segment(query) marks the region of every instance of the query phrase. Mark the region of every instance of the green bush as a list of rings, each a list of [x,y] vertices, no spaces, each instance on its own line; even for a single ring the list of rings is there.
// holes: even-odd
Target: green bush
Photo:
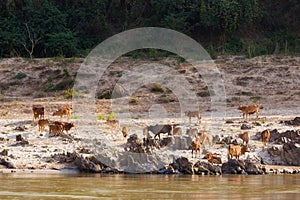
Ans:
[[[162,89],[161,85],[157,84],[154,84],[152,85],[150,90],[152,91],[150,92],[159,92],[157,93],[161,92],[164,92],[163,87]]]
[[[105,120],[105,115],[103,114],[99,114],[98,116],[97,114],[97,119],[100,120]]]
[[[107,117],[107,120],[112,120],[116,118],[114,117],[116,117],[114,112],[110,113]]]

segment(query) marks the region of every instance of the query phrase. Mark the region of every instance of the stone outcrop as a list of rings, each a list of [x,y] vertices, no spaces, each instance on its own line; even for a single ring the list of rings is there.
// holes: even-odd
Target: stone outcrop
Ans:
[[[244,161],[233,159],[231,159],[227,162],[222,164],[222,168],[221,166],[222,172],[224,174],[263,174],[264,172],[256,166],[256,165],[249,161]]]
[[[283,144],[283,145],[280,157],[283,162],[288,165],[300,166],[300,148],[296,144],[292,142],[290,142]]]

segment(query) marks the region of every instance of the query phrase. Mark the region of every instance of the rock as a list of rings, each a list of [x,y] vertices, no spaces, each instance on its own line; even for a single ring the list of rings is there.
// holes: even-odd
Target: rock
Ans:
[[[284,123],[285,125],[300,126],[300,117],[296,117],[292,120],[285,121],[281,121],[280,123]]]
[[[24,126],[19,126],[14,129],[20,131],[25,131],[26,127]]]
[[[254,164],[250,161],[246,160],[245,163],[245,170],[247,174],[257,175],[260,174],[264,174],[264,171],[261,169],[260,169]]]
[[[245,169],[245,163],[242,161],[240,161],[235,159],[231,159],[227,162],[222,164],[222,165],[221,169],[223,174],[243,174],[247,173],[245,171],[246,167]]]
[[[241,129],[243,130],[247,130],[252,128],[246,124],[242,124]]]
[[[176,170],[181,173],[186,174],[193,174],[193,165],[188,159],[184,157],[181,157],[177,159],[176,158],[175,162],[169,165],[175,170]]]
[[[210,163],[201,161],[198,161],[194,166],[194,170],[195,174],[199,174],[212,175],[221,175],[222,173],[221,167],[217,165],[214,165]]]
[[[229,136],[225,137],[220,141],[228,145],[231,144],[232,138],[233,140],[232,136]]]
[[[262,126],[262,123],[260,122],[253,122],[252,124],[256,126]]]
[[[235,122],[232,120],[226,120],[226,122],[224,123],[229,124],[233,124]]]
[[[25,139],[20,135],[22,134],[18,134],[17,136],[16,134],[16,141],[23,141]]]
[[[6,167],[7,168],[12,169],[16,169],[15,165],[8,159],[10,158],[5,157],[7,158],[4,158],[0,157],[0,165],[2,165]]]
[[[232,142],[231,140],[231,144],[238,145],[239,145],[239,144],[235,138]]]
[[[0,153],[0,155],[4,156],[8,156],[8,150],[7,149],[3,149]]]
[[[161,148],[167,146],[172,143],[173,139],[173,137],[164,137],[166,138],[162,138],[159,142],[159,145]]]
[[[171,146],[170,147],[171,150],[187,150],[189,147],[192,141],[192,138],[188,136],[174,136],[173,138],[173,142]]]
[[[289,142],[284,144],[283,145],[280,157],[283,162],[288,165],[300,166],[300,148],[293,143],[293,142]]]
[[[126,147],[125,145],[125,150],[128,151],[136,153],[145,153],[146,151],[145,146],[144,148],[144,144],[145,142],[147,146],[150,145],[152,146],[153,139],[151,142],[150,138],[144,139],[144,141],[140,140],[137,136],[136,134],[132,134],[134,135],[130,135],[130,136],[127,140]]]
[[[105,166],[100,163],[94,156],[88,157],[78,156],[75,161],[74,163],[77,167],[79,171],[83,172],[87,172],[100,173],[101,171]]]
[[[267,150],[270,155],[274,157],[282,155],[281,154],[281,149],[278,148],[280,147],[273,146],[267,149]]]
[[[17,134],[19,135],[16,135],[16,139],[17,143],[12,146],[16,146],[21,145],[22,146],[29,145],[29,142],[22,137],[21,134]]]
[[[159,172],[157,173],[162,174],[175,174],[176,173],[174,169],[171,165],[167,165],[169,166],[165,166],[157,171]]]
[[[271,133],[271,137],[270,141],[275,143],[278,144],[282,144],[290,142],[299,143],[300,143],[300,134],[299,130],[295,131],[296,130],[288,130],[284,132],[280,133],[275,129],[274,130],[269,133]]]

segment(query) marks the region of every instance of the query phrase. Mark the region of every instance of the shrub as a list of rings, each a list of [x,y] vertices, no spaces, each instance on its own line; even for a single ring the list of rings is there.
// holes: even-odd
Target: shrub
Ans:
[[[107,116],[107,120],[111,120],[115,119],[115,114],[116,113],[112,112]]]
[[[157,84],[153,84],[153,86],[151,88],[151,92],[164,92],[163,87],[162,89],[161,85]]]
[[[130,97],[129,103],[132,104],[138,104],[138,97],[132,97],[131,99]]]
[[[100,114],[98,115],[97,116],[97,120],[104,120],[105,119],[105,115],[104,114]]]

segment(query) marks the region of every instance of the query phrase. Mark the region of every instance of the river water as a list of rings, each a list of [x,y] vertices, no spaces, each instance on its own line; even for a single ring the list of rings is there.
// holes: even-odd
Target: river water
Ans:
[[[210,176],[186,175],[128,175],[77,174],[17,174],[0,174],[0,199],[177,199],[181,200],[198,199],[232,199],[262,199],[267,200],[280,199],[286,199],[293,200],[300,199],[300,175],[232,175]]]

